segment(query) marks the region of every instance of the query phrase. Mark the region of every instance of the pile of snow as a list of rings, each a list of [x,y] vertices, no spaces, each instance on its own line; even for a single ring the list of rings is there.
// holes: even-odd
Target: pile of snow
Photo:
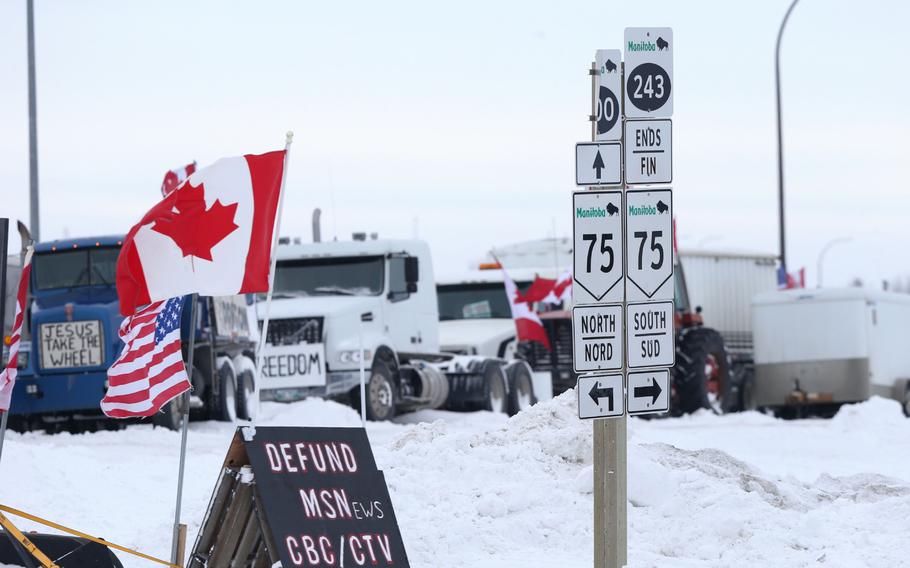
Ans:
[[[636,567],[771,566],[899,566],[910,556],[910,423],[891,400],[875,399],[845,408],[832,420],[781,421],[755,412],[719,417],[705,412],[676,420],[629,420],[629,561]],[[485,412],[461,414],[428,410],[399,418],[398,422],[367,425],[379,468],[384,470],[412,567],[589,567],[592,563],[592,423],[577,420],[573,391],[510,418]],[[82,435],[9,434],[0,466],[0,502],[156,555],[169,555],[179,435],[142,425],[122,431]],[[212,422],[191,424],[184,507],[191,542],[195,536],[233,429],[230,424]],[[360,426],[358,414],[346,407],[317,399],[291,404],[264,404],[262,425]],[[119,555],[126,566],[145,566],[146,562]]]

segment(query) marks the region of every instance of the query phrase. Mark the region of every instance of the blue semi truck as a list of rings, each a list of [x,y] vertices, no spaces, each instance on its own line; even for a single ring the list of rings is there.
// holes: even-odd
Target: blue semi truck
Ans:
[[[122,345],[118,332],[122,320],[115,284],[116,264],[123,236],[102,236],[36,243],[32,267],[29,298],[19,359],[19,373],[10,408],[10,426],[19,430],[41,429],[50,431],[119,428],[124,422],[107,420],[100,411],[99,403],[107,387],[106,371],[120,353]],[[188,339],[192,330],[196,333],[192,376],[193,390],[189,401],[192,418],[228,420],[249,419],[258,408],[253,396],[255,386],[254,341],[251,337],[246,302],[242,296],[220,297],[198,297],[195,322],[191,322],[190,296],[186,296],[183,314],[182,330],[184,361],[188,354]],[[179,426],[182,408],[178,397],[152,418],[155,424],[175,429]]]

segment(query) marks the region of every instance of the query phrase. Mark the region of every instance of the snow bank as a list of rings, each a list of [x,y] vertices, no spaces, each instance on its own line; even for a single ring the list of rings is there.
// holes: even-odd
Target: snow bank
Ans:
[[[629,469],[630,567],[901,566],[910,555],[910,424],[891,401],[876,399],[844,408],[833,420],[782,421],[756,412],[724,417],[705,413],[679,419],[630,420]],[[398,423],[369,424],[368,431],[380,469],[384,469],[410,559],[415,568],[589,567],[592,562],[592,424],[577,419],[573,391],[509,419],[490,413],[421,412],[401,418]],[[168,555],[179,435],[140,425],[123,431],[81,435],[9,434],[0,469],[0,501],[153,554]],[[190,539],[194,538],[233,429],[229,424],[210,422],[191,425],[184,508]],[[262,424],[359,427],[359,415],[349,408],[319,399],[292,404],[264,404]],[[126,566],[146,566],[144,562],[123,558]]]

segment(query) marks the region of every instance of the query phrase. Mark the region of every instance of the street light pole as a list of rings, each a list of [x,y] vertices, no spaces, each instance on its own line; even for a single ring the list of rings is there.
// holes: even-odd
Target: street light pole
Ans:
[[[776,89],[777,128],[778,146],[778,178],[779,200],[779,226],[780,256],[781,266],[786,270],[785,210],[784,205],[784,175],[782,129],[781,93],[780,80],[780,51],[782,35],[788,20],[798,0],[793,0],[788,9],[781,23],[777,37],[775,63]]]
[[[818,275],[817,288],[822,288],[823,265],[824,257],[830,248],[838,244],[846,243],[852,241],[852,237],[841,237],[830,241],[823,247],[818,256],[817,263],[817,273]]]
[[[36,108],[35,48],[34,27],[34,11],[33,0],[27,0],[27,54],[28,88],[29,140],[30,202],[30,230],[32,237],[36,242],[40,240],[38,186],[38,162]]]

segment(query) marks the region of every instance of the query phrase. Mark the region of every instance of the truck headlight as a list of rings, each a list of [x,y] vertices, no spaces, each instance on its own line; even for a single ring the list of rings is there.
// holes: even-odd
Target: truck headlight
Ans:
[[[343,363],[361,363],[361,354],[364,361],[369,361],[371,357],[371,353],[370,350],[363,350],[362,354],[360,350],[343,350],[339,352],[339,360]]]

